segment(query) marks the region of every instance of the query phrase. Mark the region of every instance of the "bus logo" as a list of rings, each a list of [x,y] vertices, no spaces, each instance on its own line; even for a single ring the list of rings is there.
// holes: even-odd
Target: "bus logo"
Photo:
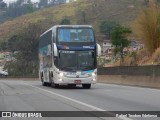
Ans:
[[[2,112],[2,117],[11,117],[11,112]]]

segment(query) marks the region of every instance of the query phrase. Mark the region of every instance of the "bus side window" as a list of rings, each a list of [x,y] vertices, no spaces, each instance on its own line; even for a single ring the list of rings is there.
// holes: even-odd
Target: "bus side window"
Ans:
[[[47,68],[52,66],[52,63],[51,56],[46,56],[42,59],[44,59],[44,68]]]
[[[57,67],[58,65],[58,57],[56,56],[54,56],[54,45],[52,45],[53,51],[53,61],[55,66]]]

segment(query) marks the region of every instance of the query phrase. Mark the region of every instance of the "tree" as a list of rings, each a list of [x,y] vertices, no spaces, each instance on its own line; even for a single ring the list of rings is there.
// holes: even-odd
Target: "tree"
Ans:
[[[38,71],[38,39],[40,35],[44,29],[45,26],[42,27],[42,24],[40,23],[32,24],[29,25],[29,26],[24,29],[17,35],[12,36],[8,41],[8,47],[10,47],[12,44],[12,48],[10,48],[13,51],[18,51],[15,57],[16,59],[17,60],[11,63],[6,64],[6,68],[8,69],[10,75],[18,76],[37,75]]]
[[[145,45],[145,46],[151,54],[154,53],[157,48],[160,47],[160,9],[158,5],[156,3],[152,2],[149,5],[149,7],[145,9],[142,13],[138,16],[133,24],[133,28],[135,32],[136,35],[142,40]]]
[[[0,0],[0,9],[3,9],[7,7],[7,5],[4,1],[3,3],[3,0]]]
[[[7,45],[7,47],[6,47],[8,51],[15,52],[17,49],[17,44],[16,46],[18,39],[19,39],[17,35],[15,35],[11,36],[8,40]]]
[[[82,16],[82,20],[85,25],[86,23],[86,15],[85,11],[82,11],[81,14]]]
[[[23,6],[24,12],[23,14],[25,14],[29,13],[34,12],[33,4],[29,3],[28,4],[24,4]]]
[[[48,0],[40,0],[39,4],[39,8],[42,8],[47,7],[48,3]]]
[[[157,0],[157,3],[160,3],[160,0]]]
[[[114,28],[118,25],[116,22],[112,21],[102,21],[100,24],[99,28],[101,33],[105,35],[107,39],[111,39],[111,33]]]
[[[15,3],[17,7],[21,6],[25,1],[26,0],[17,0]]]
[[[66,1],[67,0],[58,0],[59,4],[64,4]]]
[[[124,61],[123,56],[123,50],[126,46],[127,48],[130,42],[127,38],[127,37],[131,32],[132,31],[128,28],[124,27],[120,25],[117,25],[113,31],[112,30],[111,36],[111,40],[112,44],[115,48],[115,55],[119,53],[120,53],[122,63]]]
[[[61,20],[60,24],[63,25],[70,25],[70,20],[66,18],[65,18]]]
[[[30,4],[32,3],[31,0],[27,0],[27,3]]]
[[[87,16],[87,10],[88,9],[84,8],[79,7],[76,11],[75,13],[77,14],[75,14],[77,19],[77,24],[87,24],[89,22]]]
[[[9,50],[13,52],[16,51],[16,56],[15,54],[16,61],[11,62],[7,64],[5,68],[8,69],[9,74],[13,76],[33,76],[38,75],[38,41],[40,34],[41,34],[52,26],[53,26],[54,22],[51,18],[48,17],[42,21],[40,21],[36,23],[31,23],[23,28],[21,31],[12,36],[8,41],[8,43],[3,43],[1,48],[1,43],[0,45],[0,49],[5,49]],[[3,46],[4,44],[5,46],[5,47]]]
[[[58,1],[54,0],[49,0],[48,7],[51,7],[57,5],[56,2]]]
[[[23,15],[29,13],[33,12],[37,9],[33,7],[33,2],[32,4],[30,0],[24,1],[26,0],[18,0],[18,1],[10,3],[9,2],[9,6],[7,8],[6,16],[9,18],[15,18],[15,17]]]
[[[6,50],[7,50],[7,42],[3,41],[1,41],[0,44],[0,50],[3,50],[1,51]]]
[[[149,0],[144,0],[144,5],[147,6],[149,5]]]

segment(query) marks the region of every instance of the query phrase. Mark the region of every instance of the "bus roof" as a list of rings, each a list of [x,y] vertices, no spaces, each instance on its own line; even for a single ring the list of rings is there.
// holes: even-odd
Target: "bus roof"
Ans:
[[[90,25],[54,25],[56,26],[52,26],[56,28],[63,27],[71,27],[75,28],[80,27],[88,27],[92,28],[92,26]]]
[[[40,37],[43,36],[43,35],[53,29],[51,28],[49,29],[40,35]]]
[[[62,28],[60,27],[65,28],[83,28],[87,27],[90,28],[94,28],[90,25],[56,25],[52,27],[40,35],[40,37],[44,35],[46,33],[55,28],[55,29],[58,28]]]

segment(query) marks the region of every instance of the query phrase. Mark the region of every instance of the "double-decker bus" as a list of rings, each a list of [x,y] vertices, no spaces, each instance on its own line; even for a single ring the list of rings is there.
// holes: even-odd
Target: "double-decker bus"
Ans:
[[[62,85],[67,85],[71,86],[82,85],[83,88],[90,88],[91,84],[95,84],[97,80],[97,55],[101,53],[100,47],[96,42],[94,32],[92,26],[86,25],[56,25],[51,28],[45,32],[40,36],[39,45],[39,78],[42,82],[43,87],[44,86],[49,85],[56,88]]]

